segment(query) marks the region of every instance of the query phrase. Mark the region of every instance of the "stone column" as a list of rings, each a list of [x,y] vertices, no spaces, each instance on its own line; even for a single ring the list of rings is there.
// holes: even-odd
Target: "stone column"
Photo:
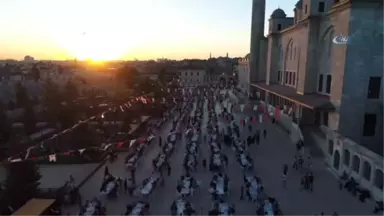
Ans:
[[[264,25],[265,11],[265,7],[266,1],[264,0],[253,0],[252,3],[252,11],[251,32],[250,55],[250,70],[249,79],[251,83],[259,81],[260,77],[261,76],[258,75],[260,66],[259,60],[260,62],[261,40],[264,35]]]

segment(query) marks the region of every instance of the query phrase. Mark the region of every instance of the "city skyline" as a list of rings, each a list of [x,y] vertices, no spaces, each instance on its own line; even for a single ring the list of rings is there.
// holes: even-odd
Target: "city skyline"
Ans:
[[[101,60],[125,59],[129,60],[137,58],[141,60],[161,58],[177,59],[192,58],[208,58],[211,52],[213,57],[224,56],[228,53],[232,57],[240,57],[249,53],[251,13],[252,1],[246,0],[239,2],[231,0],[212,0],[208,1],[198,0],[193,1],[181,0],[143,0],[139,1],[129,0],[117,0],[108,2],[84,0],[80,2],[71,0],[63,1],[56,1],[38,0],[34,1],[20,0],[1,2],[0,7],[6,9],[0,15],[0,46],[4,49],[0,50],[0,59],[21,59],[27,55],[40,59],[62,60],[75,58]],[[295,1],[289,0],[283,4],[275,0],[269,0],[266,6],[266,24],[272,11],[279,7],[286,11],[287,15],[292,16]]]

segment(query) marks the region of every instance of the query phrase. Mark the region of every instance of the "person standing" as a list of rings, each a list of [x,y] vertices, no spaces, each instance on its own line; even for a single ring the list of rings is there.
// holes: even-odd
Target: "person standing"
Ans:
[[[313,192],[313,188],[314,176],[312,172],[309,172],[308,178],[309,188],[310,191]]]
[[[287,182],[288,165],[286,164],[284,164],[283,169],[282,182],[283,188],[286,188]]]
[[[127,180],[125,177],[123,184],[124,190],[124,194],[127,194],[128,190],[128,185]]]
[[[202,165],[205,172],[206,170],[206,166],[207,166],[205,157],[202,162]]]
[[[252,140],[251,136],[248,136],[247,139],[247,145],[250,146],[252,141]]]
[[[255,140],[257,145],[261,144],[260,143],[260,132],[261,131],[257,130],[255,136]]]
[[[159,144],[158,142],[160,148],[161,146],[162,148],[162,138],[163,137],[159,136]]]
[[[294,159],[293,166],[292,167],[297,170],[298,170],[298,159],[296,155],[295,154]]]
[[[312,169],[312,161],[310,156],[308,156],[307,161],[306,160],[308,169],[310,172]]]
[[[167,172],[168,176],[171,176],[171,167],[169,163],[167,161]]]
[[[302,156],[299,156],[298,163],[300,171],[303,167],[304,161],[304,160]]]
[[[128,190],[129,195],[132,196],[135,188],[135,184],[133,183],[132,179],[127,180],[129,181]]]
[[[136,169],[134,166],[131,170],[131,175],[132,183],[135,184],[136,183],[135,179],[135,175]]]
[[[108,166],[105,166],[104,172],[104,176],[105,176],[109,175],[109,171]]]

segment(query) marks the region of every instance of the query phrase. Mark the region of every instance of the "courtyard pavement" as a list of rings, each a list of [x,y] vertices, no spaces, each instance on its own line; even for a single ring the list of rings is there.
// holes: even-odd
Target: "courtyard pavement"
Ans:
[[[260,146],[253,146],[250,151],[255,165],[255,169],[258,175],[262,178],[264,187],[269,195],[276,197],[280,204],[283,214],[288,215],[313,215],[323,213],[330,215],[336,212],[340,215],[362,215],[371,214],[374,206],[373,201],[367,201],[367,203],[362,203],[345,190],[339,191],[338,182],[334,175],[329,170],[321,158],[312,158],[312,169],[315,177],[314,184],[314,192],[308,192],[300,189],[300,179],[305,173],[292,169],[293,162],[296,151],[296,147],[291,141],[289,135],[278,126],[266,120],[263,124],[256,123],[256,129],[261,130],[266,129],[268,133],[266,140],[262,138]],[[287,179],[287,188],[283,189],[281,180],[284,164],[288,164],[289,168]],[[246,116],[244,113],[239,112],[236,116],[238,122]],[[243,130],[246,134],[249,130]]]
[[[346,215],[371,214],[373,207],[372,203],[363,204],[346,192],[338,189],[337,180],[328,171],[323,162],[319,161],[312,161],[315,178],[313,193],[300,190],[300,179],[303,173],[289,169],[288,174],[288,185],[286,189],[282,188],[281,180],[282,170],[285,163],[291,167],[296,147],[291,143],[289,135],[282,131],[279,127],[268,122],[263,123],[253,123],[253,131],[265,129],[269,132],[266,139],[262,138],[260,146],[252,145],[248,150],[254,161],[256,174],[261,178],[266,191],[268,195],[276,197],[280,204],[282,211],[285,215],[313,215],[322,213],[329,214],[336,212],[340,215]],[[170,161],[172,169],[171,177],[165,176],[165,187],[157,187],[149,199],[150,205],[150,213],[154,215],[169,215],[172,202],[178,197],[176,190],[176,184],[183,172],[182,163],[183,163],[186,141],[183,136],[182,140],[178,142]],[[257,207],[253,203],[240,200],[240,188],[243,183],[243,172],[236,160],[233,150],[223,146],[223,153],[227,155],[229,160],[227,172],[230,182],[228,202],[235,205],[236,215],[254,215]],[[200,187],[192,197],[188,198],[195,207],[196,215],[203,214],[208,214],[212,207],[212,202],[208,189],[212,176],[211,172],[205,171],[199,165],[198,172],[191,174],[201,183]],[[152,161],[160,151],[156,138],[151,145],[147,148],[137,168],[136,177],[138,183],[152,174]],[[80,189],[84,201],[99,196],[101,183],[104,173],[104,166]],[[126,205],[139,199],[122,194],[117,200],[102,200],[107,208],[107,215],[122,215],[125,211]],[[124,159],[126,154],[122,153],[113,164],[107,163],[110,173],[115,176],[125,178],[130,177],[124,167]],[[202,142],[199,157],[200,165],[203,158],[209,159],[209,150],[208,145]],[[171,129],[171,123],[167,122],[159,133],[164,139]],[[79,206],[65,207],[63,214],[78,214]],[[237,123],[246,117],[247,113],[239,112],[234,114]],[[208,113],[204,108],[203,132],[208,119]],[[241,132],[243,140],[248,135],[249,131],[247,127]],[[220,122],[219,127],[226,127],[226,123]],[[216,106],[217,112],[221,109],[217,102]]]

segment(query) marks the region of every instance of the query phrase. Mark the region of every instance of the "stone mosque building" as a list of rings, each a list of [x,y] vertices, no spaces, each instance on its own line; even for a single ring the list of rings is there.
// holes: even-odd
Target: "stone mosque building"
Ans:
[[[265,0],[253,0],[250,55],[239,61],[239,74],[245,72],[249,63],[249,80],[239,80],[239,83],[249,83],[247,91],[251,97],[257,97],[267,105],[270,112],[274,113],[277,106],[282,110],[279,123],[286,128],[295,142],[303,138],[305,145],[317,144],[319,153],[323,156],[335,174],[339,175],[344,172],[355,177],[363,186],[372,191],[375,197],[381,197],[383,190],[383,46],[383,0],[299,0],[293,7],[295,17],[288,17],[282,9],[277,9],[269,16],[268,37],[264,37]]]

